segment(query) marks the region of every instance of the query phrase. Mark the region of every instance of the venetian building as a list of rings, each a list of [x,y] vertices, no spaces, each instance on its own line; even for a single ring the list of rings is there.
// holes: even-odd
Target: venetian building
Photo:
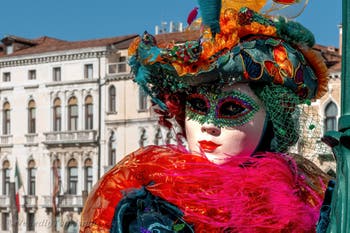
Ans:
[[[104,135],[104,118],[108,112],[101,103],[105,103],[105,97],[106,77],[110,74],[122,73],[127,74],[126,65],[126,48],[136,35],[129,35],[95,40],[73,42],[47,37],[32,39],[21,38],[16,36],[7,36],[2,38],[0,46],[0,168],[0,204],[1,232],[10,232],[16,216],[10,192],[10,185],[15,181],[16,165],[23,184],[20,190],[20,210],[18,216],[18,223],[19,232],[77,232],[84,198],[103,173],[106,142]],[[124,102],[121,98],[118,102]]]
[[[296,147],[292,149],[292,152],[298,153],[311,160],[323,170],[332,176],[335,176],[336,168],[335,160],[331,149],[320,140],[327,131],[338,131],[338,121],[341,111],[341,61],[342,49],[341,45],[342,39],[342,28],[340,24],[339,29],[339,48],[332,46],[324,46],[317,44],[314,48],[324,59],[328,68],[329,74],[329,78],[328,89],[325,95],[319,100],[311,102],[311,106],[304,109],[307,114],[303,119],[307,122],[301,124],[303,133]]]

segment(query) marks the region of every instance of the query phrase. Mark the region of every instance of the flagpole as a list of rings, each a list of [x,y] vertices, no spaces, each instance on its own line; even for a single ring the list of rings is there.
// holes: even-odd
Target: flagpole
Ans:
[[[18,233],[18,213],[16,203],[16,187],[15,182],[10,182],[9,187],[10,205],[12,221],[12,229],[13,233]]]

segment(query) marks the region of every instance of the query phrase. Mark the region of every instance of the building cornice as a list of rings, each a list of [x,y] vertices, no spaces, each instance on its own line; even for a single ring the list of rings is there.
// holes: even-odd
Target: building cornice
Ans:
[[[105,77],[106,81],[121,81],[130,80],[134,78],[134,75],[131,73],[124,73],[122,74],[108,75]]]
[[[123,125],[127,123],[134,124],[140,123],[144,123],[157,122],[158,120],[158,118],[156,117],[150,117],[146,118],[141,118],[129,119],[113,120],[109,120],[105,121],[106,125]]]
[[[48,63],[60,62],[67,61],[78,60],[92,58],[102,57],[106,55],[107,51],[91,51],[77,52],[69,54],[68,55],[66,50],[65,52],[67,53],[63,54],[49,55],[44,56],[41,54],[36,57],[35,56],[15,57],[8,58],[4,59],[0,59],[0,68],[8,67],[21,66],[30,65],[34,65]]]
[[[45,86],[46,87],[65,86],[67,85],[84,84],[90,84],[88,83],[96,84],[98,83],[98,79],[93,79],[91,80],[82,80],[66,81],[61,81],[46,83]]]

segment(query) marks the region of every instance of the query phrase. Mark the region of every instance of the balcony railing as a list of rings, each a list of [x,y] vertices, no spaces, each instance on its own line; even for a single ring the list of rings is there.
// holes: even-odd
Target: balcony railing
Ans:
[[[23,195],[24,203],[24,207],[27,208],[37,208],[38,206],[38,197],[34,195],[25,195],[24,197]]]
[[[82,131],[72,131],[52,132],[44,133],[44,134],[46,138],[44,143],[48,145],[63,144],[79,144],[92,143],[96,143],[97,141],[97,131],[95,130],[84,130]]]
[[[0,135],[0,147],[9,147],[13,145],[13,136],[11,135]]]
[[[38,144],[38,134],[32,133],[31,134],[27,134],[25,135],[26,139],[26,144],[31,145]]]
[[[83,197],[80,195],[61,195],[59,196],[58,197],[57,208],[82,208],[83,206]],[[43,205],[41,205],[45,208],[52,208],[53,205],[52,201],[52,196],[43,196]]]
[[[115,74],[124,73],[128,72],[127,66],[127,62],[121,62],[117,63],[109,63],[108,66],[108,74],[112,75]]]
[[[59,207],[63,208],[76,207],[83,207],[83,199],[81,195],[62,195],[64,196],[59,196]]]
[[[53,200],[52,201],[52,196],[48,195],[44,196],[42,196],[43,200],[43,202],[42,207],[47,208],[52,208]]]
[[[10,206],[10,200],[9,196],[1,195],[0,198],[0,208],[9,208]]]

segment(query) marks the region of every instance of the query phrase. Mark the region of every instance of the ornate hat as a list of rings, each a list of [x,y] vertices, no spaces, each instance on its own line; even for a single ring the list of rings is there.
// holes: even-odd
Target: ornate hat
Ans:
[[[244,82],[281,85],[293,91],[302,100],[319,98],[325,93],[328,80],[327,68],[322,58],[312,48],[315,42],[313,34],[297,22],[290,21],[284,17],[278,17],[260,13],[244,6],[248,6],[257,10],[266,4],[266,0],[235,1],[223,0],[199,1],[199,6],[202,16],[201,20],[194,21],[187,30],[200,30],[200,36],[197,40],[187,41],[182,44],[169,43],[165,45],[157,45],[156,38],[146,32],[129,47],[130,63],[136,80],[162,109],[168,109],[160,97],[163,93],[189,92],[193,86],[220,84],[233,84],[237,82]],[[278,6],[288,6],[301,1],[283,0],[274,0],[271,8]]]

